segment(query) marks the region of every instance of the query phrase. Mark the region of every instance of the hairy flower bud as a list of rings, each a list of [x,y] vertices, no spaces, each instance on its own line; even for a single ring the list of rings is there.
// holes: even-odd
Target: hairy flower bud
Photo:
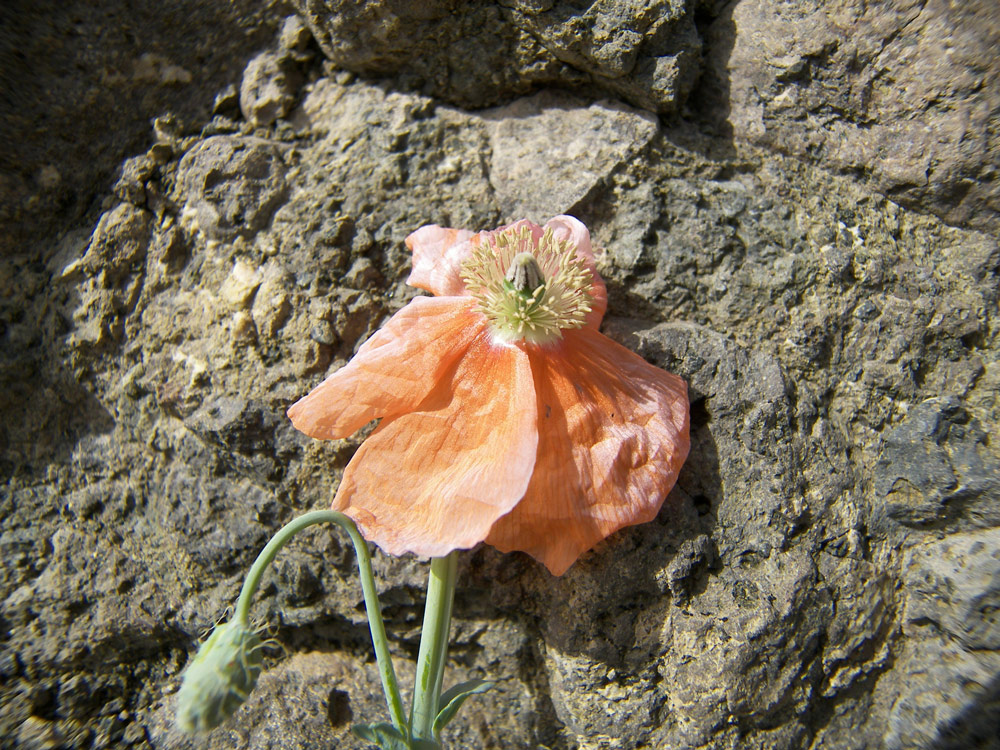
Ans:
[[[208,731],[218,726],[236,711],[253,689],[261,671],[261,642],[258,635],[237,620],[217,627],[200,648],[185,672],[178,695],[175,720],[178,728],[189,733]]]

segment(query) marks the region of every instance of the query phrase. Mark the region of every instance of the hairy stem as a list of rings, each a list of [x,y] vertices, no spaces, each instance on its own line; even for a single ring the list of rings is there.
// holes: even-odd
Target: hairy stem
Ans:
[[[246,578],[237,603],[234,619],[245,627],[249,627],[249,610],[263,574],[281,548],[298,532],[312,525],[320,523],[336,523],[348,533],[354,545],[358,560],[359,571],[375,654],[387,702],[394,726],[405,736],[409,736],[408,726],[389,649],[374,579],[368,547],[352,519],[340,512],[331,510],[320,510],[307,513],[288,523],[275,534],[258,556]]]
[[[416,671],[416,678],[411,719],[412,737],[432,740],[433,725],[439,709],[438,705],[446,663],[452,606],[457,575],[457,554],[453,552],[444,557],[432,559]]]

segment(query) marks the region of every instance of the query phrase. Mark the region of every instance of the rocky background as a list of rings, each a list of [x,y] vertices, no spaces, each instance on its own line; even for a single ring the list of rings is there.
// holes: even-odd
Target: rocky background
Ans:
[[[197,642],[233,603],[249,563],[282,522],[326,503],[358,441],[316,443],[291,430],[284,408],[348,359],[366,337],[412,296],[403,237],[426,222],[478,229],[569,212],[591,226],[611,298],[605,332],[690,381],[693,451],[657,521],[616,534],[556,579],[528,558],[480,548],[462,556],[448,682],[487,676],[499,686],[464,709],[444,737],[452,748],[877,749],[1000,748],[1000,369],[997,324],[1000,211],[1000,11],[993,0],[840,0],[769,3],[759,0],[427,0],[299,0],[295,4],[189,0],[134,4],[16,0],[0,9],[0,332],[0,747],[23,748],[358,748],[349,724],[385,716],[350,545],[333,530],[308,531],[278,557],[254,611],[272,642],[259,688],[230,724],[194,740],[171,728],[174,691]],[[397,670],[413,674],[426,565],[375,555]]]

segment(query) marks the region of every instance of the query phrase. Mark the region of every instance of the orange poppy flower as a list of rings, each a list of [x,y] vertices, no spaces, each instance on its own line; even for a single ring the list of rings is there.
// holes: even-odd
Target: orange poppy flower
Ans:
[[[435,557],[485,541],[504,552],[521,550],[542,561],[555,576],[564,573],[580,555],[618,529],[655,518],[689,451],[689,407],[685,381],[653,366],[597,331],[606,307],[606,289],[595,268],[588,229],[573,217],[560,215],[541,227],[524,220],[489,233],[425,226],[406,238],[414,257],[409,283],[437,296],[414,298],[361,347],[353,360],[292,406],[288,414],[296,428],[317,439],[345,438],[375,418],[382,421],[348,464],[332,506],[354,519],[364,536],[390,554],[412,553]]]

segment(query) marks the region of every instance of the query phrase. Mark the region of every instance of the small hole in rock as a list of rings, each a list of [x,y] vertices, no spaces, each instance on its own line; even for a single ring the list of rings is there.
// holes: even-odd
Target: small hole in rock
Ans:
[[[330,692],[328,699],[328,717],[330,722],[333,727],[340,727],[350,722],[352,718],[352,714],[349,697],[347,693],[336,689]]]
[[[699,516],[704,516],[711,512],[711,500],[703,495],[698,495],[693,498],[693,504],[695,509]]]
[[[690,424],[693,431],[702,426],[709,424],[713,420],[707,406],[706,399],[700,398],[691,403],[690,409]]]

